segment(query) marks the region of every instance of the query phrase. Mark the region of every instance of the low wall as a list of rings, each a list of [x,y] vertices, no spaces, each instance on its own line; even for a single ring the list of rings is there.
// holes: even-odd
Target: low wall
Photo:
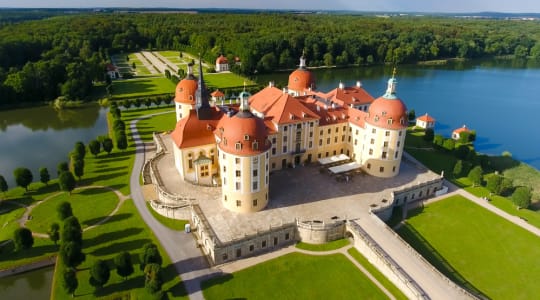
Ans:
[[[191,210],[189,205],[179,206],[175,206],[165,205],[157,201],[153,200],[154,201],[150,201],[150,205],[154,211],[161,215],[172,219],[183,220],[189,220],[191,217]]]
[[[56,256],[52,256],[42,260],[24,265],[22,266],[0,270],[0,278],[1,278],[22,273],[38,269],[49,266],[55,265],[56,261]]]
[[[345,226],[346,222],[343,220],[338,220],[330,222],[331,223],[316,220],[308,221],[301,221],[297,220],[296,226],[298,231],[299,239],[303,242],[314,244],[322,244],[339,239],[343,238],[345,234]]]

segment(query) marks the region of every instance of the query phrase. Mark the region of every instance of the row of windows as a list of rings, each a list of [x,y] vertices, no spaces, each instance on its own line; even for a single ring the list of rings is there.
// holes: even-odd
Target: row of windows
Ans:
[[[242,250],[241,248],[237,248],[235,251],[235,254],[236,258],[240,258],[242,255]],[[268,241],[265,240],[261,241],[261,246],[260,246],[262,249],[267,247],[267,242]],[[273,238],[273,245],[276,246],[278,245],[278,237],[276,236],[274,237]],[[224,261],[228,260],[228,254],[226,253],[225,252],[222,256],[222,260]],[[252,244],[249,247],[249,252],[253,252],[255,250],[255,246],[256,245]],[[285,233],[285,239],[287,242],[290,238],[290,233]]]
[[[379,172],[382,173],[384,172],[385,168],[381,166],[380,168],[379,166]],[[371,163],[368,163],[367,165],[367,169],[371,169]],[[393,166],[392,171],[395,172],[396,170],[396,166]]]

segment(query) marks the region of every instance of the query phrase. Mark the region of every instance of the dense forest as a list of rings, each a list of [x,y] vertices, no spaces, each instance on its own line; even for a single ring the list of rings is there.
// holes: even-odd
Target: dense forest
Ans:
[[[419,61],[452,58],[470,58],[507,56],[540,58],[540,35],[537,21],[474,20],[447,18],[412,17],[380,18],[373,16],[266,14],[174,14],[144,13],[128,14],[114,13],[83,13],[48,17],[40,20],[19,20],[0,24],[0,105],[28,102],[50,101],[61,95],[69,99],[86,99],[91,92],[93,83],[104,80],[104,66],[111,54],[136,51],[142,49],[173,49],[202,54],[205,60],[213,62],[221,52],[232,59],[236,55],[242,59],[242,66],[236,66],[234,71],[248,75],[295,67],[303,50],[310,66],[388,63],[413,63]]]

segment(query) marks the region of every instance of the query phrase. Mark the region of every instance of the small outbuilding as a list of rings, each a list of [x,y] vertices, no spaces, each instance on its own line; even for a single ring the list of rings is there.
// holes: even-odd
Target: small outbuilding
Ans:
[[[423,129],[434,128],[435,124],[435,119],[426,113],[425,115],[421,116],[416,119],[416,127],[422,128]]]
[[[221,55],[216,59],[216,68],[215,66],[216,72],[220,72],[229,71],[229,64],[228,60],[225,56]]]
[[[452,139],[457,140],[459,140],[461,136],[461,134],[465,132],[469,133],[473,132],[468,128],[465,126],[467,125],[463,125],[461,128],[455,129],[452,133]]]

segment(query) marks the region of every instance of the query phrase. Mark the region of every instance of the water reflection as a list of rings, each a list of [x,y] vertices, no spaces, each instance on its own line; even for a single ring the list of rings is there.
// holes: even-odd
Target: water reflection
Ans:
[[[0,278],[0,294],[2,299],[49,299],[51,293],[52,279],[54,271],[54,267],[49,267],[8,277]]]

